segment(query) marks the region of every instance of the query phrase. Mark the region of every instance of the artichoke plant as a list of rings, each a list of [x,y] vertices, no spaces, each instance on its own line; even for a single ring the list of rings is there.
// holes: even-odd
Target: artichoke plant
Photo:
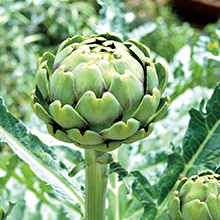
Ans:
[[[190,179],[184,178],[178,182],[176,190],[174,191],[170,200],[168,204],[168,218],[171,220],[220,220],[220,175],[216,174],[209,170],[207,170],[200,173],[189,178]]]
[[[114,34],[104,33],[106,34],[93,35],[87,38],[78,35],[68,39],[61,43],[56,56],[48,52],[43,55],[40,60],[37,72],[37,83],[31,97],[31,101],[33,109],[39,118],[43,120],[47,125],[48,132],[53,136],[58,139],[65,142],[72,143],[84,149],[94,149],[100,151],[110,151],[115,149],[124,143],[131,143],[146,137],[153,131],[153,123],[158,120],[166,113],[169,102],[169,96],[161,97],[167,82],[167,69],[160,63],[155,63],[150,59],[149,50],[146,46],[133,40],[126,40],[124,43],[119,37]]]

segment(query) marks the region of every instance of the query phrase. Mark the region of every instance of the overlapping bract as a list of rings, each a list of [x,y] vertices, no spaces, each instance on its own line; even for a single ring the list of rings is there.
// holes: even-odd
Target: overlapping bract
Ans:
[[[132,40],[128,40],[124,42],[114,34],[105,33],[105,34],[94,35],[88,38],[77,35],[64,41],[60,46],[56,56],[48,52],[41,57],[39,67],[37,73],[37,82],[36,87],[31,96],[32,107],[39,118],[46,122],[49,133],[56,138],[65,142],[73,143],[82,148],[94,148],[101,151],[110,151],[116,149],[123,143],[131,143],[146,137],[153,131],[153,122],[160,119],[166,112],[169,104],[169,97],[160,98],[167,83],[167,71],[161,63],[155,63],[150,59],[149,50],[145,45]]]
[[[206,170],[188,179],[186,178],[182,179],[178,184],[177,189],[173,193],[168,205],[168,218],[171,220],[214,220],[220,220],[220,176],[209,170]]]

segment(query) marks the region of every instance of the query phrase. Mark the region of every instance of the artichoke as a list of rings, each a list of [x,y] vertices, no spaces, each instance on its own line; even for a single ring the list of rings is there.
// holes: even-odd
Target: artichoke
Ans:
[[[48,131],[51,135],[60,140],[65,142],[72,143],[84,149],[93,149],[106,152],[117,148],[124,143],[131,143],[146,137],[153,131],[153,123],[158,120],[166,113],[170,100],[168,96],[161,97],[167,83],[167,69],[160,63],[155,63],[150,59],[149,50],[146,46],[133,40],[122,41],[116,34],[104,33],[105,34],[93,35],[87,38],[79,35],[67,39],[61,43],[56,56],[48,52],[40,58],[39,67],[37,71],[37,80],[36,87],[33,91],[31,97],[31,103],[36,115],[46,123]]]
[[[168,218],[171,220],[220,220],[220,175],[216,174],[209,170],[207,170],[193,176],[188,179],[184,178],[180,181],[178,181],[176,190],[174,191],[168,204]]]

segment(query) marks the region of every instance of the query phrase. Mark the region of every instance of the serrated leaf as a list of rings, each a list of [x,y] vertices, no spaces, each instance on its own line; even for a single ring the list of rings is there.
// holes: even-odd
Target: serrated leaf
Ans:
[[[66,201],[76,204],[81,203],[82,212],[84,212],[84,200],[78,189],[69,181],[67,179],[67,172],[61,164],[57,160],[55,155],[51,148],[50,148],[39,140],[39,138],[29,132],[28,131],[24,124],[7,111],[5,106],[4,106],[2,98],[0,98],[0,142],[6,142],[11,148],[21,159],[25,161],[40,179],[47,183],[51,185],[54,190]]]
[[[140,202],[135,198],[134,197],[130,203],[128,208],[127,209],[126,213],[125,218],[124,220],[129,220],[140,219],[142,215],[144,210],[143,207],[142,207]]]
[[[177,153],[174,152],[168,156],[168,162],[167,166],[164,171],[160,179],[154,186],[155,191],[156,191],[158,203],[160,205],[163,201],[164,199],[173,187],[175,184],[175,183],[179,178],[180,173],[184,170],[184,165],[185,167],[184,161],[181,155]]]
[[[220,156],[220,83],[218,83],[216,87],[212,96],[207,103],[206,108],[206,113],[203,113],[200,107],[200,111],[193,109],[191,109],[189,113],[191,118],[189,124],[185,137],[183,141],[183,152],[184,150],[183,156],[187,164],[188,163],[198,165],[205,162],[213,160]]]
[[[206,104],[205,113],[202,110],[202,105],[205,105],[203,100],[201,104],[199,110],[193,109],[190,110],[190,122],[183,141],[182,151],[180,151],[179,147],[173,145],[173,152],[168,157],[168,163],[160,179],[153,187],[155,191],[155,199],[157,206],[155,204],[151,204],[152,197],[145,192],[144,191],[145,187],[140,188],[139,184],[135,183],[139,187],[133,191],[135,196],[141,203],[144,208],[144,212],[141,219],[154,219],[156,220],[167,219],[166,213],[167,207],[167,203],[174,189],[175,184],[181,175],[188,176],[196,174],[200,171],[199,169],[206,167],[216,169],[215,164],[213,160],[217,159],[220,155],[220,83],[218,83],[211,97]],[[147,188],[150,187],[148,183]]]
[[[138,171],[133,171],[129,174],[132,174],[135,178],[134,182],[132,184],[132,191],[136,198],[137,198],[144,208],[144,212],[141,218],[142,219],[149,219],[149,220],[153,219],[157,212],[157,206],[155,202],[155,193],[154,189],[151,185],[149,181]]]
[[[108,175],[112,174],[114,172],[118,174],[118,179],[119,181],[122,180],[128,176],[128,171],[124,168],[117,162],[118,163],[114,162],[110,164],[110,168],[108,173],[106,174]]]

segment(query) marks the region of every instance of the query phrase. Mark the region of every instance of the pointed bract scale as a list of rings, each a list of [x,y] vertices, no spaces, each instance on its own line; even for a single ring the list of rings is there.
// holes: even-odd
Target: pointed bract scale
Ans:
[[[55,138],[61,141],[68,143],[73,143],[73,142],[68,136],[66,133],[58,129],[59,130],[54,131],[54,127],[50,124],[47,124],[47,129],[50,135],[51,135]]]
[[[127,46],[127,47],[131,52],[131,54],[136,56],[135,59],[137,59],[144,68],[146,64],[146,58],[143,52],[134,44],[131,42],[127,41],[123,44]]]
[[[210,212],[209,211],[207,206],[205,202],[201,202],[197,199],[192,201],[191,201],[186,204],[182,206],[182,216],[183,216],[182,220],[203,220],[201,219],[208,220],[213,220],[213,219]]]
[[[166,97],[162,97],[160,100],[160,102],[157,108],[155,113],[148,119],[147,120],[145,123],[144,127],[148,125],[151,122],[155,122],[159,120],[166,114],[171,101],[172,100],[168,97],[170,96],[164,96]]]
[[[79,143],[83,145],[97,145],[102,143],[107,140],[105,139],[100,135],[97,133],[93,131],[88,130],[82,135],[80,131],[77,129],[71,129],[67,131],[68,136],[74,141]]]
[[[87,38],[79,45],[88,45],[89,44],[90,45],[96,42],[96,39],[91,37]]]
[[[98,65],[102,58],[102,54],[100,53],[90,53],[88,56],[86,63],[90,65]]]
[[[215,196],[217,195],[211,193],[210,195],[209,193],[208,199],[207,197],[206,203],[208,207],[212,217],[215,220],[220,220],[220,194],[219,196]]]
[[[140,81],[141,82],[143,83],[144,79],[144,74],[142,66],[136,60],[130,56],[126,56],[126,57],[121,59],[115,60],[115,67],[118,73],[123,75],[126,69],[131,71],[131,73],[137,77]]]
[[[36,78],[37,82],[37,86],[42,96],[45,100],[50,100],[49,84],[48,77],[48,73],[45,67],[47,62],[48,61],[44,61],[40,66],[37,71],[37,75]]]
[[[161,96],[161,94],[157,88],[155,86],[152,91],[152,95],[147,94],[147,95],[144,96],[139,106],[132,117],[133,118],[139,121],[143,124],[147,121],[146,120],[152,116],[156,110],[159,104]]]
[[[158,62],[154,64],[156,71],[159,83],[158,88],[161,93],[162,94],[167,84],[168,80],[168,73],[166,68],[160,63]]]
[[[75,80],[75,88],[77,99],[79,100],[85,92],[90,90],[93,91],[98,98],[101,97],[104,92],[108,90],[107,89],[102,77],[101,73],[99,69],[96,65],[89,65],[86,63],[81,63],[73,72]]]
[[[88,58],[88,54],[90,51],[90,49],[86,46],[81,46],[80,49],[75,50],[71,53],[62,61],[60,65],[65,65],[65,71],[69,71],[73,72],[81,63],[86,62],[87,58]]]
[[[125,123],[121,121],[116,123],[109,128],[101,131],[100,134],[107,139],[114,140],[123,140],[129,137],[135,133],[136,132],[137,132],[140,127],[140,122],[139,122],[136,120],[131,118],[131,119],[128,120],[127,123]]]
[[[150,49],[143,44],[138,42],[135,40],[134,40],[128,39],[130,40],[126,40],[125,42],[129,42],[133,44],[140,50],[143,52],[144,56],[150,58]]]
[[[146,86],[146,93],[150,93],[151,94],[154,87],[157,87],[158,89],[158,79],[156,71],[154,67],[148,66],[147,67],[146,72],[147,76],[145,77],[147,77]]]
[[[98,144],[100,145],[95,146],[95,150],[99,151],[106,152],[112,151],[118,148],[122,145],[122,142],[120,141],[109,141],[107,142],[102,144]]]
[[[112,62],[104,61],[106,60],[101,60],[98,65],[98,67],[102,75],[102,77],[105,83],[107,89],[109,89],[109,88],[111,84],[115,74],[116,74],[116,71],[113,63]]]
[[[172,194],[171,199],[169,201],[168,208],[169,206],[168,212],[169,210],[169,214],[171,218],[171,219],[176,220],[182,220],[182,215],[180,211],[180,199],[176,196],[178,195],[178,191],[174,191]]]
[[[65,106],[61,107],[61,102],[58,100],[54,101],[56,102],[51,103],[49,107],[49,111],[52,116],[57,123],[65,129],[76,128],[84,130],[86,128],[87,124],[81,116],[77,113],[73,107],[69,105],[63,105]]]
[[[88,123],[90,127],[91,130],[98,132],[106,128],[108,128],[112,126],[112,124],[120,120],[121,120],[122,116],[123,113],[120,105],[116,98],[110,93],[109,92],[105,92],[102,97],[103,98],[96,98],[95,94],[91,91],[88,91],[84,93],[84,94],[77,104],[75,109]]]
[[[70,45],[64,48],[64,49],[59,52],[55,58],[54,62],[53,71],[57,69],[60,65],[63,60],[73,51],[73,47]]]
[[[207,195],[211,194],[211,193],[217,196],[219,195],[218,188],[219,183],[218,182],[215,178],[211,179],[208,179],[207,177],[207,182],[206,180],[208,187]]]
[[[36,104],[32,104],[32,107],[36,115],[42,120],[46,123],[50,123],[52,122],[52,118],[48,113],[39,103],[34,103]]]
[[[154,124],[152,123],[148,125],[147,131],[143,128],[137,131],[136,133],[129,137],[123,140],[123,143],[126,144],[130,144],[136,142],[136,141],[141,140],[149,136],[152,132],[154,128]]]
[[[56,57],[59,53],[60,53],[60,51],[64,49],[66,47],[72,44],[79,43],[83,42],[86,38],[79,35],[76,35],[71,38],[68,38],[61,43],[58,49]]]
[[[51,77],[50,82],[50,90],[51,96],[53,101],[58,100],[61,102],[62,106],[66,104],[72,105],[76,102],[76,98],[74,84],[74,77],[72,73],[70,72],[64,72],[65,66],[66,65],[62,65],[55,71]]]
[[[181,198],[186,196],[186,195],[190,190],[194,183],[194,181],[190,179],[181,187],[178,197],[179,196]]]
[[[45,53],[44,53],[42,57],[41,56],[40,61],[41,63],[46,62],[46,67],[48,74],[48,81],[49,79],[52,74],[53,68],[55,57],[52,53],[48,52],[47,52]]]
[[[111,85],[109,89],[109,92],[113,94],[116,98],[120,104],[122,108],[124,113],[122,121],[126,121],[130,118],[138,107],[140,103],[143,96],[144,91],[142,83],[137,79],[137,77],[132,74],[130,70],[125,70],[125,73],[121,75],[117,74],[116,73],[114,77]]]
[[[110,40],[122,43],[124,42],[120,39],[122,38],[119,38],[116,34],[112,33],[107,33],[109,32],[106,33],[98,34],[97,37],[102,37],[108,40],[109,42]]]
[[[198,178],[192,185],[192,186],[189,190],[187,194],[182,198],[182,201],[181,199],[183,205],[193,200],[198,199],[201,201],[204,201],[207,195],[208,185],[206,184],[204,184],[204,182],[203,178]],[[181,187],[184,188],[184,187],[185,186]]]

